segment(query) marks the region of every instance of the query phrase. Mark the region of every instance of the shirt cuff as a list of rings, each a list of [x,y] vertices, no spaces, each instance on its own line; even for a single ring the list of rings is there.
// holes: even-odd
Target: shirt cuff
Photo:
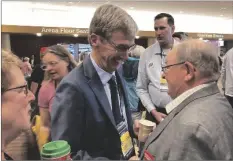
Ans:
[[[148,112],[150,112],[155,109],[157,109],[153,106],[155,105],[148,105],[146,108]]]

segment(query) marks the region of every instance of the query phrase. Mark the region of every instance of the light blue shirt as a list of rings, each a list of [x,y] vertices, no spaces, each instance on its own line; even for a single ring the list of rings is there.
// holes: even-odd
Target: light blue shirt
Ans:
[[[105,91],[106,94],[110,105],[112,111],[111,93],[110,88],[108,81],[113,77],[111,76],[115,76],[115,72],[111,73],[109,73],[105,71],[97,65],[93,58],[92,59],[92,55],[90,53],[90,58],[93,65],[97,72],[104,87]],[[118,92],[118,97],[120,109],[121,115],[122,113],[122,108],[123,110],[123,115],[126,121],[127,124],[127,119],[125,109],[125,105],[123,96],[122,95],[120,100],[119,98],[119,94]]]
[[[110,102],[111,109],[112,109],[111,94],[110,87],[108,81],[113,77],[111,76],[115,76],[115,72],[111,73],[109,73],[105,71],[97,65],[92,57],[92,55],[90,55],[91,60],[93,65],[97,72],[104,87],[106,94],[108,98],[109,104]]]

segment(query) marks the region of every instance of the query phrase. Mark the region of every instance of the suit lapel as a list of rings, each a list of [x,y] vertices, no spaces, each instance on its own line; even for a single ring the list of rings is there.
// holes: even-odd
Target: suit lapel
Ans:
[[[93,91],[98,101],[103,109],[114,126],[116,126],[112,111],[107,97],[104,87],[100,79],[98,74],[91,61],[90,56],[88,56],[83,63],[84,68],[84,72],[85,76],[89,78],[89,79],[88,83],[90,87]]]
[[[151,135],[146,142],[144,147],[143,151],[148,148],[148,147],[151,143],[152,142],[158,138],[159,136],[172,120],[175,116],[191,102],[197,99],[211,95],[218,93],[219,93],[219,90],[216,83],[213,84],[198,91],[193,94],[186,99],[169,114],[156,128],[152,133]],[[142,154],[143,156],[143,153]]]

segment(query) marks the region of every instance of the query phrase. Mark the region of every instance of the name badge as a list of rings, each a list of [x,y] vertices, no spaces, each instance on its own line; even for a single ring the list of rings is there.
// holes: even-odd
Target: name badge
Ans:
[[[167,92],[168,91],[168,87],[166,79],[162,78],[162,77],[161,75],[160,82],[160,91],[163,92]]]
[[[160,79],[160,84],[168,85],[167,84],[167,83],[166,79],[162,78],[162,75]]]
[[[132,138],[131,138],[125,122],[120,122],[122,123],[118,124],[117,128],[120,135],[121,145],[122,152],[125,159],[129,159],[132,155],[133,157],[134,150],[133,141],[132,143]]]

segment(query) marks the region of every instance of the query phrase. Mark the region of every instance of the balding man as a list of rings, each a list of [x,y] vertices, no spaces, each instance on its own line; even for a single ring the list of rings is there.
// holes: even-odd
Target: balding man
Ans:
[[[167,80],[168,86],[168,93],[174,100],[167,105],[166,108],[168,115],[156,128],[152,133],[145,144],[141,158],[147,160],[229,160],[233,160],[233,110],[225,97],[220,93],[216,83],[219,76],[218,52],[213,46],[200,40],[188,40],[173,48],[166,58],[165,65],[163,68],[164,75],[162,76]]]

